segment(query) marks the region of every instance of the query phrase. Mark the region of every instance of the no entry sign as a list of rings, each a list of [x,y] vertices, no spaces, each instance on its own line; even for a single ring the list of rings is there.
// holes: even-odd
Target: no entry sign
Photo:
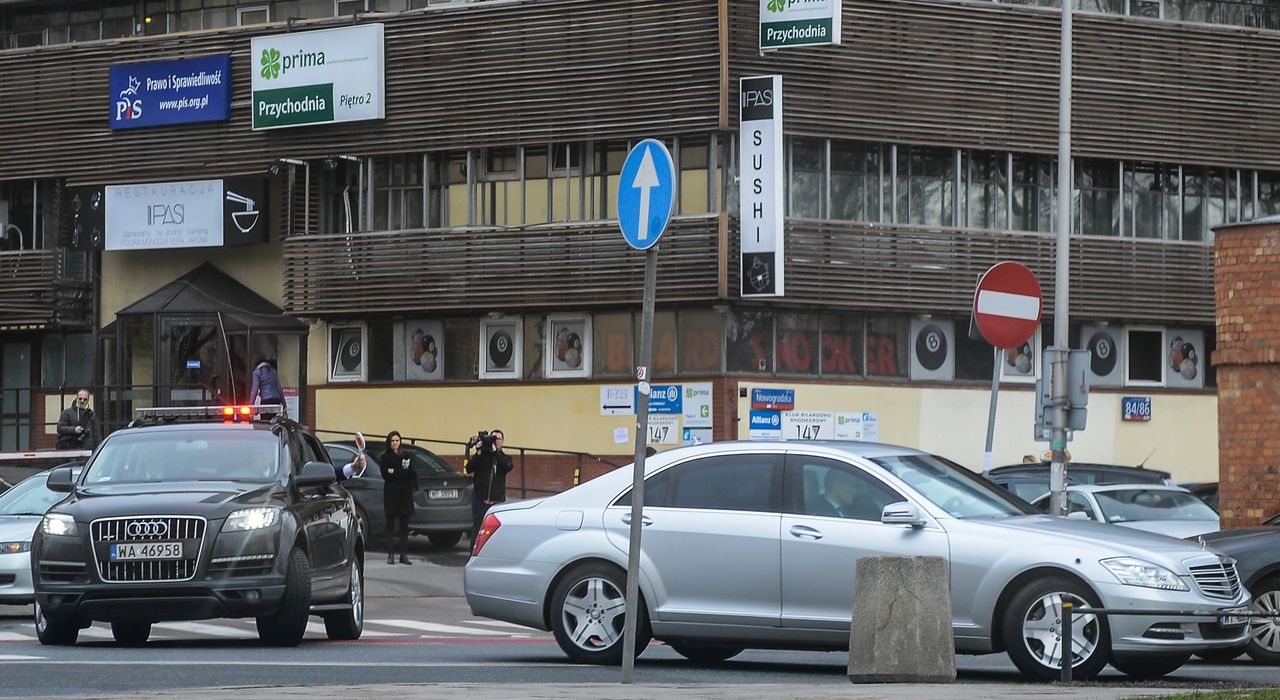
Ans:
[[[993,266],[980,278],[975,295],[973,309],[975,323],[984,339],[994,346],[1006,349],[1015,348],[1033,336],[1040,321],[1042,302],[1042,292],[1035,274],[1023,264],[1006,260]]]

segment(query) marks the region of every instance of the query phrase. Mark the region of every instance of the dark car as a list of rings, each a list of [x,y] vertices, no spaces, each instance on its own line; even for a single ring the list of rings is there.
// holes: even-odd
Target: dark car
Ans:
[[[409,457],[417,478],[420,491],[415,494],[415,511],[409,522],[411,534],[425,534],[433,545],[443,548],[453,547],[472,526],[471,506],[473,483],[471,479],[455,470],[436,454],[418,445],[403,444],[402,449]],[[384,483],[376,459],[386,450],[384,445],[371,443],[366,447],[367,465],[363,476],[347,480],[342,483],[355,497],[360,514],[368,525],[367,531],[377,536],[385,530],[383,498]],[[335,464],[340,466],[354,460],[357,453],[355,441],[334,441],[325,444]]]
[[[1008,490],[1029,503],[1050,492],[1050,480],[1048,474],[995,474],[994,469],[988,478],[992,482]],[[1075,479],[1068,476],[1066,484],[1071,485],[1080,483]]]
[[[362,633],[364,597],[363,566],[364,538],[353,497],[336,483],[333,467],[322,444],[302,426],[284,417],[261,413],[267,407],[142,409],[134,422],[104,439],[78,477],[66,466],[50,472],[47,487],[68,497],[46,513],[33,538],[31,548],[37,636],[43,644],[70,645],[92,621],[110,622],[115,640],[128,645],[146,642],[154,622],[252,616],[264,644],[293,647],[302,640],[311,614],[321,615],[330,639],[358,639]]]
[[[1078,483],[1096,485],[1134,483],[1145,483],[1169,485],[1175,485],[1169,472],[1146,468],[1141,466],[1133,467],[1129,466],[1070,461],[1067,466],[1067,476]],[[1036,463],[1007,465],[990,469],[990,478],[1020,475],[1038,476],[1048,480],[1051,467],[1050,461]]]
[[[1219,499],[1219,486],[1218,482],[1207,482],[1203,483],[1183,484],[1184,487],[1211,507],[1217,510]]]
[[[1251,607],[1253,612],[1271,614],[1280,613],[1280,515],[1275,515],[1258,527],[1231,529],[1202,535],[1201,539],[1209,546],[1236,559],[1238,574],[1252,596]],[[1280,665],[1280,618],[1260,618],[1251,620],[1250,640],[1242,650],[1257,662],[1269,665]],[[1220,658],[1238,655],[1239,649],[1236,654],[1222,653]]]

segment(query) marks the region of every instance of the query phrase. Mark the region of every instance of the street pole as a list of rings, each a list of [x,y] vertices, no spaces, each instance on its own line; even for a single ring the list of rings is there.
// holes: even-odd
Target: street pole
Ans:
[[[988,422],[982,466],[984,478],[988,476],[991,468],[994,433],[999,385],[999,380],[1002,372],[1003,348],[993,347],[994,353],[994,360]]]
[[[1052,396],[1054,400],[1051,445],[1052,453],[1050,514],[1065,515],[1066,496],[1067,378],[1065,358],[1069,347],[1068,324],[1069,255],[1072,205],[1071,156],[1072,48],[1072,0],[1061,0],[1060,85],[1056,256],[1054,346],[1061,351],[1053,356],[1064,359],[1058,366],[1044,368],[1051,378]]]
[[[651,358],[654,310],[656,290],[657,245],[646,250],[640,355],[636,373],[638,389],[637,416],[630,517],[622,664],[622,683],[633,684],[639,597],[638,586],[640,560],[644,487],[644,468],[646,455],[648,412],[651,377],[648,370]]]

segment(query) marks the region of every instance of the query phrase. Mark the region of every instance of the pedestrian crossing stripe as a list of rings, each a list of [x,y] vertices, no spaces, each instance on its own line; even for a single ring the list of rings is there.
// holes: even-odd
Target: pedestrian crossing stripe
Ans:
[[[363,639],[384,638],[409,638],[428,639],[457,638],[485,638],[522,639],[545,633],[504,622],[489,620],[464,620],[454,624],[402,619],[366,619],[362,635]],[[211,637],[223,639],[257,639],[256,623],[251,619],[224,619],[193,622],[161,622],[153,624],[150,639],[163,640],[197,637]],[[0,630],[0,642],[30,642],[38,640],[33,626]],[[108,623],[95,622],[91,627],[80,630],[80,639],[97,641],[114,639]],[[328,639],[323,622],[309,621],[306,630],[306,639]]]

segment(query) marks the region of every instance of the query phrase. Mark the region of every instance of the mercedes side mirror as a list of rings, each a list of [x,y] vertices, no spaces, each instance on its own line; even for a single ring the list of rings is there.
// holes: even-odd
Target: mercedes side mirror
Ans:
[[[47,478],[46,485],[52,491],[62,493],[72,493],[74,486],[74,475],[72,466],[61,466],[52,470]]]
[[[336,483],[336,476],[333,466],[327,462],[313,461],[305,464],[295,483],[298,488],[311,488],[327,486]]]
[[[883,510],[881,520],[882,524],[899,525],[906,525],[913,528],[922,528],[928,523],[915,504],[904,501],[886,505]]]

